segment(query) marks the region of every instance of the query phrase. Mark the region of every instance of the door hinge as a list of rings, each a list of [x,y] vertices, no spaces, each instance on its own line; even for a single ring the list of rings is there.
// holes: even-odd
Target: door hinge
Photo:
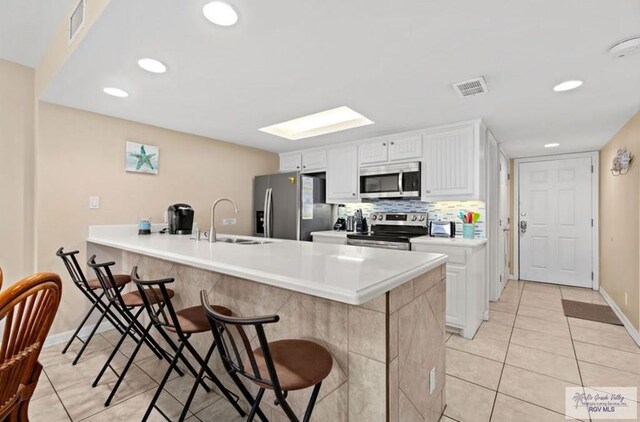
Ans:
[[[594,227],[594,220],[592,217],[591,222],[591,227]]]
[[[592,282],[594,279],[594,274],[595,273],[591,272],[591,278]]]
[[[591,173],[594,173],[594,167],[595,166],[591,165]]]
[[[507,180],[510,180],[510,173],[508,173],[507,176]]]

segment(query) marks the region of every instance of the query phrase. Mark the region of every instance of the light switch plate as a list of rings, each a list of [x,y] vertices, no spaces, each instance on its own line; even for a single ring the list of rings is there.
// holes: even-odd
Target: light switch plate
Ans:
[[[97,196],[90,196],[89,199],[89,208],[92,209],[98,209],[99,207],[99,197]]]
[[[222,220],[222,224],[225,225],[234,225],[237,223],[237,219],[235,218],[225,218]]]
[[[436,388],[436,368],[434,367],[430,370],[429,375],[429,393],[431,396],[434,392]]]

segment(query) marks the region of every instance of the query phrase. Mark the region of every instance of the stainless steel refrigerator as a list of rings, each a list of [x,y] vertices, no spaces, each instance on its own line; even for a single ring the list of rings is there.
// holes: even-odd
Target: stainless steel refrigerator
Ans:
[[[332,212],[330,204],[325,203],[325,179],[313,176],[303,175],[296,172],[275,174],[255,177],[254,182],[253,212],[254,236],[274,238],[311,241],[311,232],[332,229]]]

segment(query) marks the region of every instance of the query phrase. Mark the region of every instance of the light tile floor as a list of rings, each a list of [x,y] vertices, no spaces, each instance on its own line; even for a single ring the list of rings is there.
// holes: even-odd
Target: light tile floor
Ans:
[[[591,290],[511,280],[505,288],[500,301],[490,303],[490,320],[483,323],[472,341],[453,334],[447,339],[447,405],[442,421],[479,422],[528,422],[565,421],[565,386],[619,386],[640,388],[640,349],[623,327],[564,317],[561,298],[600,304],[607,304],[600,294]]]
[[[104,403],[115,381],[115,376],[109,369],[96,388],[91,388],[91,383],[111,352],[119,337],[115,330],[94,337],[79,363],[73,367],[71,363],[81,345],[76,341],[65,355],[60,353],[64,345],[56,345],[44,349],[39,359],[44,368],[30,406],[30,417],[33,422],[103,421],[118,422],[141,421],[158,385],[169,364],[159,360],[148,350],[141,353],[136,359],[110,406],[104,408]],[[228,402],[213,392],[206,394],[201,388],[196,395],[190,407],[188,422],[207,421],[224,421],[237,422],[242,420]],[[177,420],[193,382],[193,378],[189,374],[179,378],[174,372],[159,400],[161,409],[172,419]],[[123,367],[132,348],[129,343],[122,347],[123,352],[117,355],[114,366],[118,369]],[[149,421],[162,421],[166,420],[154,410]]]
[[[505,288],[500,301],[490,304],[490,321],[484,322],[472,341],[451,334],[447,342],[447,406],[442,421],[478,422],[493,421],[505,422],[518,421],[564,421],[564,390],[566,386],[627,386],[640,388],[640,350],[623,327],[564,317],[561,304],[561,298],[605,304],[599,293],[588,290],[525,282],[510,281]],[[30,415],[33,422],[78,421],[140,421],[167,366],[147,351],[138,357],[110,407],[104,408],[103,403],[115,379],[109,372],[95,389],[90,384],[118,339],[112,331],[95,337],[78,365],[72,367],[71,362],[79,347],[76,343],[66,355],[61,355],[62,344],[44,349],[40,359],[44,369],[30,407]],[[201,390],[192,404],[188,422],[207,421],[237,422],[241,420],[227,402],[214,393],[205,394]],[[161,398],[161,407],[171,418],[177,418],[193,378],[173,376]],[[122,367],[131,348],[130,343],[116,359],[114,366]],[[153,413],[151,421],[163,420],[159,414]]]

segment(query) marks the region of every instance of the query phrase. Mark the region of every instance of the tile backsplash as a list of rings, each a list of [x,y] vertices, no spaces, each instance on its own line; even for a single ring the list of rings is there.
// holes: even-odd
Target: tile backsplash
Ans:
[[[427,212],[429,221],[433,220],[454,221],[456,224],[456,237],[462,237],[462,223],[458,216],[459,210],[479,212],[480,216],[475,228],[475,235],[479,238],[486,238],[486,232],[485,222],[486,216],[486,209],[484,201],[453,201],[433,202],[429,203],[411,199],[395,200],[390,200],[374,200],[363,203],[357,203],[345,204],[348,215],[352,215],[355,210],[360,209],[368,220],[371,213],[382,212]]]

